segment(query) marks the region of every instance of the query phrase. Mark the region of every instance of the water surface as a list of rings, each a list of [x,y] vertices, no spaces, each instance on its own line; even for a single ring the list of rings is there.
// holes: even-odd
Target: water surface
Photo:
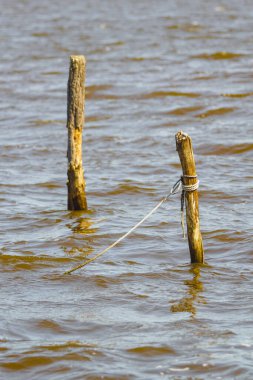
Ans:
[[[1,37],[0,85],[2,96],[0,119],[1,134],[0,175],[1,228],[0,233],[0,292],[1,296],[0,355],[1,379],[108,379],[251,379],[253,374],[252,361],[252,287],[252,229],[253,225],[252,196],[253,185],[252,166],[253,137],[252,132],[253,73],[252,68],[253,11],[251,1],[155,1],[77,0],[71,3],[65,1],[1,0]],[[182,129],[192,137],[200,183],[200,211],[206,258],[206,266],[190,266],[187,241],[182,239],[179,196],[175,197],[123,243],[89,266],[69,276],[62,276],[63,272],[106,247],[136,223],[166,194],[181,174],[174,138],[175,133]],[[83,148],[89,212],[66,212],[66,90],[70,54],[83,54],[87,57],[86,118]]]

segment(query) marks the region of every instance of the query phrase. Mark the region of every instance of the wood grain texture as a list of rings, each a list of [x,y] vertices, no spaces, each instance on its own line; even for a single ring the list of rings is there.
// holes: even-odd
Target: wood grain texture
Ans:
[[[186,202],[186,213],[187,229],[188,241],[191,258],[192,263],[204,263],[204,252],[201,232],[200,231],[199,211],[198,196],[198,191],[196,190],[194,191],[186,192],[185,196]],[[196,176],[196,170],[191,138],[185,133],[181,131],[176,134],[176,148],[178,152],[182,168],[183,175],[190,176]],[[195,178],[191,178],[183,177],[183,183],[186,185],[191,185],[196,183],[197,179]]]
[[[85,89],[85,68],[86,64],[84,56],[71,56],[70,61],[68,85],[67,112],[68,144],[68,149],[67,153],[68,161],[68,180],[67,184],[68,188],[68,210],[87,210],[87,203],[85,191],[85,183],[82,159],[82,133],[84,122]]]

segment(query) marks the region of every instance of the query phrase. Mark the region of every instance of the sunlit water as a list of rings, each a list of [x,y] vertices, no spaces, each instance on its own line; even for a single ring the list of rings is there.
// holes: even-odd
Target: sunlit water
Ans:
[[[0,283],[1,305],[0,332],[0,379],[48,379],[52,380],[97,379],[251,379],[253,375],[252,358],[253,333],[252,274],[253,180],[252,169],[253,135],[252,131],[253,71],[253,10],[251,1],[200,1],[153,1],[113,0],[65,1],[1,0],[0,71],[1,105],[0,195],[1,207]],[[206,266],[190,266],[187,243],[182,237],[180,222],[180,197],[176,196],[124,242],[87,267],[68,276],[61,274],[109,245],[142,218],[166,194],[181,174],[174,136],[181,128],[192,136],[200,183],[200,212],[206,259]],[[66,88],[70,54],[84,54],[87,59],[87,84],[86,121],[84,133],[84,160],[89,213],[66,212]]]

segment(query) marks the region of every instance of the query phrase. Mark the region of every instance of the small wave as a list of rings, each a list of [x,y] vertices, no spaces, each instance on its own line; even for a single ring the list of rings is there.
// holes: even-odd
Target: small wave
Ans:
[[[47,71],[49,72],[44,72],[41,74],[46,75],[51,75],[49,76],[54,75],[60,75],[64,74],[64,72],[58,71]]]
[[[184,97],[195,98],[200,96],[200,94],[199,93],[189,92],[171,91],[155,91],[150,93],[141,95],[141,98],[144,99],[160,98],[165,97]]]
[[[36,270],[42,267],[50,267],[54,263],[60,265],[65,263],[69,263],[69,258],[67,257],[40,256],[32,255],[32,252],[27,251],[22,254],[24,255],[18,255],[4,254],[0,252],[0,262],[7,272],[7,267],[9,267],[11,271],[16,270],[16,271],[21,270]]]
[[[197,76],[196,76],[192,79],[197,80],[198,80],[202,81],[201,80],[205,81],[208,80],[212,80],[216,78],[212,75],[199,75]]]
[[[135,62],[143,61],[147,58],[141,57],[129,57],[125,59],[128,61],[135,61],[133,62],[137,61]]]
[[[192,56],[192,58],[210,60],[226,60],[239,58],[244,56],[244,54],[229,52],[223,51],[219,51],[221,52],[217,52],[210,54],[208,54],[206,53]]]
[[[222,115],[235,111],[237,109],[234,107],[220,107],[222,108],[211,109],[203,113],[196,115],[196,117],[201,118],[205,118],[213,116]]]
[[[61,184],[54,182],[41,182],[43,183],[38,183],[34,184],[34,186],[39,187],[51,189],[57,188],[61,188],[62,186]]]
[[[186,23],[178,24],[174,24],[167,26],[167,29],[170,30],[180,30],[186,32],[190,32],[190,33],[194,32],[195,33],[201,31],[203,28],[203,26],[196,22],[192,22],[194,23]]]
[[[200,195],[207,199],[212,200],[210,199],[215,199],[215,201],[218,199],[225,200],[229,200],[230,202],[234,199],[237,203],[238,201],[238,195],[233,195],[222,191],[218,191],[212,188],[209,190],[203,190],[202,188]]]
[[[108,99],[109,95],[103,94],[101,94],[101,90],[102,91],[110,90],[113,86],[108,84],[103,84],[99,85],[95,85],[87,86],[86,89],[86,95],[87,99],[95,99],[93,98],[100,99]]]
[[[108,277],[100,275],[101,276],[93,276],[93,281],[95,282],[96,286],[103,288],[107,288],[111,285],[113,284],[117,284],[117,285],[121,283],[121,281],[120,280],[116,278]]]
[[[210,237],[212,238],[210,239],[214,239],[221,242],[231,243],[240,242],[247,238],[244,236],[243,238],[244,233],[243,232],[235,231],[231,231],[223,229],[219,229],[221,230],[215,230],[205,234]]]
[[[75,348],[79,348],[92,349],[98,347],[95,345],[91,344],[83,343],[79,341],[67,341],[67,342],[55,344],[44,345],[36,347],[36,350],[39,350],[37,349],[44,351],[44,350],[53,351],[61,351],[65,349]]]
[[[26,370],[29,368],[31,368],[39,366],[46,366],[52,364],[55,360],[50,357],[42,355],[30,356],[22,358],[21,358],[17,355],[13,355],[10,357],[10,361],[7,361],[3,363],[1,363],[1,367],[10,371],[15,371]],[[17,361],[12,361],[15,360]]]
[[[38,33],[32,33],[32,36],[35,37],[48,37],[51,35],[49,33],[45,32],[42,32]]]
[[[101,121],[107,120],[111,119],[111,116],[109,115],[101,115],[97,116],[93,115],[95,116],[86,116],[85,120],[87,123],[91,123]]]
[[[28,123],[30,124],[37,127],[37,126],[52,125],[57,125],[55,124],[60,125],[65,123],[65,121],[63,120],[59,120],[43,119],[34,119],[36,120],[32,120]]]
[[[160,347],[152,346],[138,346],[140,347],[136,347],[126,350],[130,353],[143,356],[158,356],[171,354],[175,354],[175,351],[171,348],[167,346]]]
[[[223,97],[234,98],[243,98],[253,96],[253,92],[249,92],[247,93],[237,93],[239,94],[233,93],[226,93],[222,94]]]
[[[96,99],[101,100],[105,99],[110,100],[115,100],[120,98],[120,96],[115,95],[111,94],[95,93],[93,93],[87,92],[87,99]]]
[[[245,143],[241,144],[237,144],[228,146],[220,145],[211,145],[211,144],[203,146],[199,148],[199,152],[203,155],[221,155],[240,154],[245,153],[253,150],[253,144],[251,143]]]
[[[108,192],[107,191],[107,195],[111,195],[130,194],[140,194],[144,193],[149,195],[153,195],[154,193],[154,189],[146,187],[142,187],[137,185],[131,184],[120,184],[120,185],[116,187],[116,188]]]
[[[37,321],[35,324],[36,328],[37,328],[40,330],[49,330],[53,331],[57,333],[63,333],[66,331],[60,326],[61,325],[55,322],[56,321],[45,319],[44,319]]]
[[[183,115],[197,111],[199,111],[204,108],[201,106],[193,106],[191,107],[182,107],[176,108],[168,112],[168,114],[175,115]]]

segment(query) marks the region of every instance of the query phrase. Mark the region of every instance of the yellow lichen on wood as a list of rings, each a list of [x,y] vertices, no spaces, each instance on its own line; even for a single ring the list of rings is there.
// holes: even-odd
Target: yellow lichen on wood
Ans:
[[[198,190],[192,191],[187,191],[185,195],[186,203],[186,211],[187,231],[189,247],[191,258],[192,263],[204,263],[204,252],[203,247],[202,236],[200,230],[199,213],[198,194]],[[184,132],[181,131],[176,134],[176,146],[179,156],[182,168],[183,174],[183,185],[192,185],[196,183],[197,178],[188,178],[196,176],[196,170],[191,138]]]
[[[85,89],[85,56],[71,56],[70,61],[68,85],[67,121],[68,135],[68,149],[67,153],[68,161],[68,180],[67,184],[68,188],[68,210],[87,210],[87,204],[85,190],[85,184],[82,160],[82,133],[84,122]]]

